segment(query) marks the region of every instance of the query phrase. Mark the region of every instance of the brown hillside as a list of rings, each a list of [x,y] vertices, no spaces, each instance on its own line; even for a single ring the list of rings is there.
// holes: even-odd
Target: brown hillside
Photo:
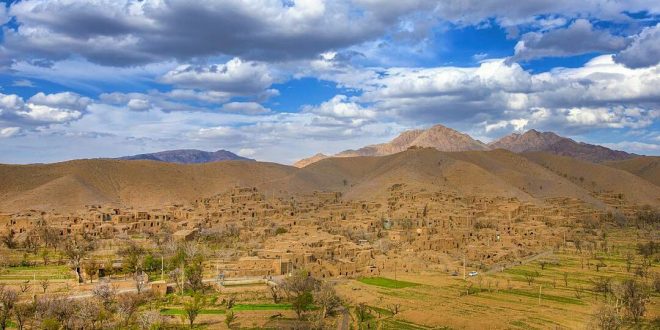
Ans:
[[[67,208],[80,207],[86,204],[111,203],[129,206],[154,207],[173,202],[187,201],[216,194],[238,184],[258,186],[288,175],[295,169],[291,167],[272,163],[259,163],[251,161],[231,161],[191,165],[176,164],[150,161],[102,160],[79,160],[67,162],[43,165],[0,165],[0,210]]]
[[[318,153],[313,156],[306,158],[300,160],[294,163],[293,166],[298,168],[302,168],[308,165],[329,157],[329,156],[326,155],[322,153]]]
[[[597,164],[568,157],[554,155],[546,153],[525,153],[523,156],[557,174],[564,177],[583,189],[596,193],[603,193],[607,192],[620,193],[624,195],[625,199],[640,204],[658,205],[660,202],[660,188],[650,182],[628,172],[600,164]]]
[[[660,186],[660,157],[638,157],[633,159],[618,161],[606,162],[605,165],[627,171],[659,186]]]
[[[538,204],[548,197],[575,197],[602,208],[602,203],[589,194],[607,191],[624,194],[626,199],[639,204],[659,205],[660,188],[630,173],[610,167],[544,153],[517,154],[502,150],[489,151],[441,152],[431,148],[419,148],[381,157],[351,157],[327,158],[301,169],[272,163],[236,161],[189,165],[150,161],[82,160],[44,165],[0,165],[0,211],[34,209],[76,209],[88,204],[112,204],[144,208],[159,207],[174,202],[183,202],[214,195],[237,185],[257,187],[268,193],[292,195],[317,191],[343,191],[348,199],[383,200],[389,188],[396,184],[404,184],[413,189],[452,191],[464,196],[513,197]]]
[[[488,144],[493,149],[504,149],[519,153],[526,152],[545,152],[557,155],[571,157],[592,162],[599,162],[611,160],[621,160],[635,157],[635,155],[620,151],[609,149],[605,147],[581,142],[577,142],[571,139],[560,136],[552,132],[540,132],[533,129],[521,134],[514,133],[501,138]]]

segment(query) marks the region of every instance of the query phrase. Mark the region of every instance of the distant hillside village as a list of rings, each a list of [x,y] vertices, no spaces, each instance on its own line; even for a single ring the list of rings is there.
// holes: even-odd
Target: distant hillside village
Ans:
[[[228,242],[234,242],[235,252],[229,257],[215,260],[205,266],[226,277],[285,275],[295,269],[306,269],[319,278],[354,277],[373,275],[399,267],[401,272],[416,271],[434,267],[448,267],[465,257],[470,265],[486,269],[559,245],[574,244],[581,232],[574,230],[576,223],[590,223],[613,217],[612,210],[619,216],[632,218],[640,207],[626,204],[621,195],[605,193],[595,196],[609,206],[610,210],[595,208],[576,199],[564,198],[547,199],[545,204],[539,205],[508,198],[462,197],[446,192],[410,191],[403,183],[389,187],[389,197],[386,203],[343,200],[340,192],[317,192],[307,196],[268,198],[254,187],[237,187],[216,196],[197,200],[189,205],[171,205],[159,210],[145,210],[110,208],[91,204],[85,210],[71,214],[40,212],[0,213],[0,233],[12,236],[16,243],[24,246],[49,244],[49,240],[59,241],[81,237],[93,240],[108,241],[142,235],[177,241],[202,240],[221,237]]]

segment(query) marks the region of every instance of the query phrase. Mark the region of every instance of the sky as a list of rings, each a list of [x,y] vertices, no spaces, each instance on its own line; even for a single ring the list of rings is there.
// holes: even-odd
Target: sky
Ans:
[[[395,1],[385,0],[141,0],[28,0],[0,1],[0,163],[54,162],[79,158],[114,157],[173,149],[229,150],[245,157],[288,164],[319,152],[328,154],[390,140],[404,130],[443,124],[485,142],[531,129],[551,131],[577,140],[641,154],[660,156],[660,2],[643,0],[546,0],[524,1],[496,0]]]

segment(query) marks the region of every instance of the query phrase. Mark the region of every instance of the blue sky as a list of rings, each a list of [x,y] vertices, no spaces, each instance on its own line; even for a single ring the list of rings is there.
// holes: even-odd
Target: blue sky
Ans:
[[[454,1],[304,0],[150,1],[113,1],[34,0],[3,2],[0,12],[0,163],[53,162],[76,158],[109,157],[179,148],[225,149],[260,160],[288,163],[318,152],[331,153],[389,140],[406,129],[443,124],[485,141],[528,129],[550,130],[575,139],[641,154],[660,155],[660,44],[659,5],[654,1],[574,1],[560,0],[515,4],[508,1]]]

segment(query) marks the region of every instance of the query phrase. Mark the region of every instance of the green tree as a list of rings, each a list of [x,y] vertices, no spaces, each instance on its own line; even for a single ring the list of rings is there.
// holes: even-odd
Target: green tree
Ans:
[[[314,301],[311,291],[304,291],[293,298],[292,306],[297,315],[298,319],[302,319],[303,313],[308,310],[309,310],[312,305]]]
[[[201,311],[204,306],[205,302],[203,296],[199,294],[195,294],[192,298],[184,304],[184,310],[185,316],[189,323],[190,328],[193,328],[195,320]]]

